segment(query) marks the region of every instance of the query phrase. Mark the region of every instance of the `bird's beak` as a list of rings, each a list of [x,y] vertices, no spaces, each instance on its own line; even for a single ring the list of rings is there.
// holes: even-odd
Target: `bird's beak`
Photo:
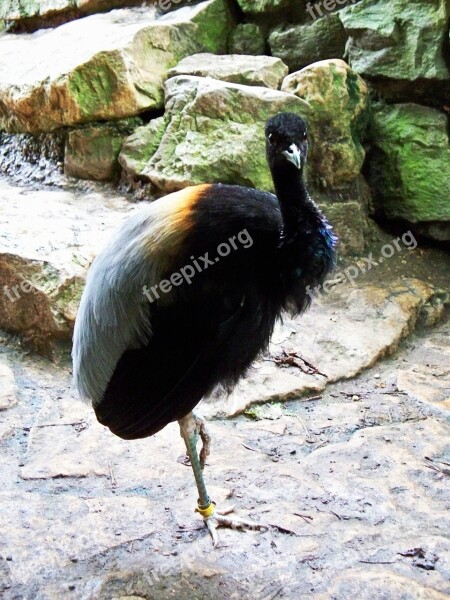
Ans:
[[[297,170],[302,168],[302,155],[300,150],[296,144],[291,144],[287,150],[283,151],[283,154],[287,159],[289,161],[296,166]]]

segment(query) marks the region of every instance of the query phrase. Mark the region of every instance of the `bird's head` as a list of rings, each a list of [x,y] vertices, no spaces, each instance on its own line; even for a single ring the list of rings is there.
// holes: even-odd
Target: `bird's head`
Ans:
[[[302,172],[307,159],[308,145],[307,125],[303,119],[294,113],[279,113],[269,119],[267,122],[265,131],[266,135],[266,152],[269,165],[272,170],[288,166],[292,168],[294,167]]]

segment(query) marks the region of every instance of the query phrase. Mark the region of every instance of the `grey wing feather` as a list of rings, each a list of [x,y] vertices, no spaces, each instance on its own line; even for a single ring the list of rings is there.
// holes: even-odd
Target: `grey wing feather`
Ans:
[[[151,333],[151,326],[148,315],[148,301],[143,293],[143,285],[152,285],[158,281],[161,265],[157,252],[152,261],[145,254],[145,241],[157,233],[158,207],[150,205],[126,221],[113,237],[105,248],[95,259],[89,271],[77,316],[74,332],[72,353],[75,384],[81,397],[86,400],[91,400],[95,405],[101,402],[104,392],[120,358],[127,349],[141,346]]]

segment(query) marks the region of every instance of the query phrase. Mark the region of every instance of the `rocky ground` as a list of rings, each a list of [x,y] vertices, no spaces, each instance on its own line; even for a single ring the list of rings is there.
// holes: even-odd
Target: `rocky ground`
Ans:
[[[269,355],[262,359],[228,400],[218,395],[201,406],[209,421],[215,444],[205,472],[212,496],[222,506],[236,505],[236,513],[269,524],[265,533],[220,530],[221,546],[214,550],[200,518],[194,512],[196,493],[191,470],[177,460],[184,451],[175,423],[147,441],[125,442],[115,438],[95,421],[91,409],[78,401],[71,386],[70,364],[66,348],[59,348],[55,362],[29,352],[20,341],[4,333],[0,340],[0,596],[5,599],[118,598],[233,598],[257,600],[280,598],[364,598],[441,599],[450,595],[449,488],[450,324],[447,317],[449,257],[440,250],[416,248],[406,236],[392,257],[384,258],[397,236],[380,233],[365,257],[374,261],[369,270],[367,260],[347,258],[340,266],[329,289],[298,322],[287,322],[277,330]],[[78,211],[90,210],[91,230],[110,227],[123,211],[119,202],[111,216],[98,217],[96,195],[79,200]],[[50,260],[56,265],[61,241],[55,232]],[[67,204],[69,192],[55,192],[66,196],[50,200]]]

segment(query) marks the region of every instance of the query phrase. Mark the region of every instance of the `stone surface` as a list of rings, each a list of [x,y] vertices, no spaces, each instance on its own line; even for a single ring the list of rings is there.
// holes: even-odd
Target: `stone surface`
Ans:
[[[338,252],[339,256],[361,255],[366,246],[366,237],[374,223],[369,221],[368,215],[372,200],[370,189],[362,175],[344,187],[331,189],[313,183],[310,189],[311,195],[327,216],[338,236],[339,240]]]
[[[8,360],[0,355],[0,411],[10,408],[17,403],[17,388],[14,375]],[[1,433],[0,438],[1,440]]]
[[[227,37],[232,25],[232,19],[225,0],[209,0],[201,4],[185,7],[157,18],[155,8],[118,10],[77,20],[54,29],[26,35],[4,34],[0,39],[0,127],[10,131],[36,132],[53,130],[66,125],[125,117],[150,109],[161,108],[163,104],[163,83],[169,69],[186,56],[200,51],[223,52],[226,48]]]
[[[325,600],[325,598],[334,597],[339,598],[356,597],[361,600],[371,600],[374,598],[394,598],[404,600],[445,600],[449,595],[434,590],[427,586],[423,586],[417,585],[411,586],[411,580],[404,576],[397,575],[383,571],[378,573],[367,573],[366,569],[359,568],[348,572],[338,578],[326,596],[322,596],[319,600]]]
[[[285,401],[312,392],[320,392],[330,383],[355,376],[363,370],[372,366],[381,358],[396,351],[402,339],[413,331],[424,307],[434,301],[434,289],[419,280],[406,280],[402,283],[391,287],[352,287],[346,274],[354,271],[345,271],[332,277],[342,283],[335,289],[329,286],[330,294],[323,293],[307,312],[297,321],[287,321],[277,329],[269,350],[272,360],[257,362],[245,380],[239,384],[226,401],[221,397],[213,397],[203,402],[201,408],[204,415],[218,417],[234,415],[244,412],[252,403]],[[306,374],[297,367],[279,367],[275,360],[282,341],[284,347],[298,353],[327,376]]]
[[[67,175],[78,178],[94,180],[111,180],[117,177],[119,170],[118,157],[123,141],[132,131],[135,127],[143,124],[140,119],[130,119],[121,122],[106,124],[99,124],[69,131],[66,143],[64,159],[64,170]]]
[[[450,13],[450,6],[446,0],[417,0],[413,2],[406,0],[363,0],[358,3],[343,9],[339,15],[349,39],[346,51],[351,66],[361,75],[371,77],[405,81],[428,80],[447,80],[449,76],[443,53],[444,42],[448,32],[448,17]]]
[[[80,17],[84,15],[110,10],[114,8],[129,6],[139,3],[132,0],[16,0],[3,0],[0,4],[0,19],[12,22],[20,27],[21,30],[25,29],[29,31],[37,29],[41,27],[47,27]]]
[[[261,55],[265,53],[266,43],[264,35],[261,27],[253,23],[238,23],[230,34],[228,42],[228,52],[232,54],[257,55]]]
[[[203,77],[210,77],[227,82],[253,86],[263,86],[275,89],[279,89],[283,80],[288,73],[288,68],[280,59],[267,56],[229,55],[217,55],[204,53],[194,55],[184,59],[175,67],[169,70],[168,76],[187,75]]]
[[[200,77],[178,76],[167,80],[165,88],[166,94],[165,130],[161,137],[162,120],[152,126],[148,136],[141,130],[136,138],[138,148],[129,140],[125,143],[120,155],[120,163],[128,170],[130,154],[133,168],[136,164],[141,165],[145,156],[146,164],[142,170],[129,173],[152,183],[155,188],[163,192],[170,192],[192,184],[215,182],[242,184],[266,190],[272,189],[272,182],[265,155],[264,125],[268,118],[279,111],[288,111],[307,116],[309,108],[306,102],[290,94],[262,87],[244,86]],[[150,140],[150,149],[145,149],[144,139]],[[161,139],[156,150],[155,146],[158,138]],[[156,127],[158,134],[153,135]]]
[[[339,255],[344,256],[363,253],[365,246],[365,235],[367,228],[367,215],[360,201],[349,201],[347,202],[338,202],[330,204],[319,205],[326,215],[339,239]]]
[[[368,119],[369,99],[368,89],[363,79],[358,75],[342,60],[335,59],[318,62],[288,76],[282,84],[282,91],[294,94],[308,103],[311,107],[308,122],[312,140],[312,147],[308,161],[313,179],[319,181],[323,187],[340,188],[355,180],[360,173],[365,156],[365,152],[361,142]]]
[[[347,37],[341,22],[337,13],[333,13],[308,24],[300,25],[283,24],[275,28],[270,34],[268,40],[272,55],[281,58],[289,67],[291,71],[296,70],[320,60],[336,58],[343,58]]]
[[[14,416],[32,427],[29,436],[19,425],[13,435],[0,441],[0,594],[4,600],[16,598],[97,598],[101,600],[147,598],[169,599],[216,598],[218,588],[223,598],[257,600],[281,596],[289,600],[327,600],[331,598],[392,598],[444,600],[449,594],[450,560],[448,497],[448,450],[449,424],[442,412],[396,389],[397,372],[429,360],[435,362],[441,347],[448,347],[448,322],[414,339],[392,359],[379,364],[376,370],[332,387],[313,400],[292,402],[267,418],[255,420],[242,417],[208,423],[214,442],[205,473],[210,494],[222,507],[234,504],[239,515],[272,525],[270,531],[259,533],[220,529],[220,545],[211,553],[211,540],[194,509],[197,496],[190,469],[177,461],[184,449],[176,423],[148,439],[128,442],[116,438],[96,422],[92,410],[78,402],[70,388],[70,364],[49,365],[36,356],[16,355],[14,366],[27,374],[20,388],[25,400],[2,415],[10,423]]]
[[[139,127],[123,142],[119,156],[119,163],[130,177],[138,176],[139,177],[154,154],[156,152],[163,137],[167,126],[167,116],[152,119],[148,125]]]
[[[290,1],[288,0],[237,0],[237,3],[241,9],[245,14],[254,15],[264,15],[268,14],[277,13],[285,9],[289,9]]]
[[[441,409],[443,413],[450,414],[450,346],[435,337],[433,337],[425,341],[424,350],[428,355],[429,361],[427,365],[418,363],[407,369],[403,369],[398,372],[397,381],[397,386],[399,390],[420,400],[420,401]]]
[[[413,104],[376,106],[373,115],[370,134],[373,147],[368,168],[368,175],[374,195],[374,200],[377,211],[390,219],[402,219],[412,223],[441,222],[442,226],[446,226],[449,233],[450,212],[448,166],[450,162],[450,150],[446,115],[440,111]]]
[[[3,184],[1,188],[0,205],[0,328],[21,333],[25,339],[45,352],[54,339],[70,339],[79,298],[83,287],[86,270],[93,258],[105,241],[112,228],[117,226],[135,207],[123,199],[95,193],[79,196],[73,193],[44,190],[31,192]]]

